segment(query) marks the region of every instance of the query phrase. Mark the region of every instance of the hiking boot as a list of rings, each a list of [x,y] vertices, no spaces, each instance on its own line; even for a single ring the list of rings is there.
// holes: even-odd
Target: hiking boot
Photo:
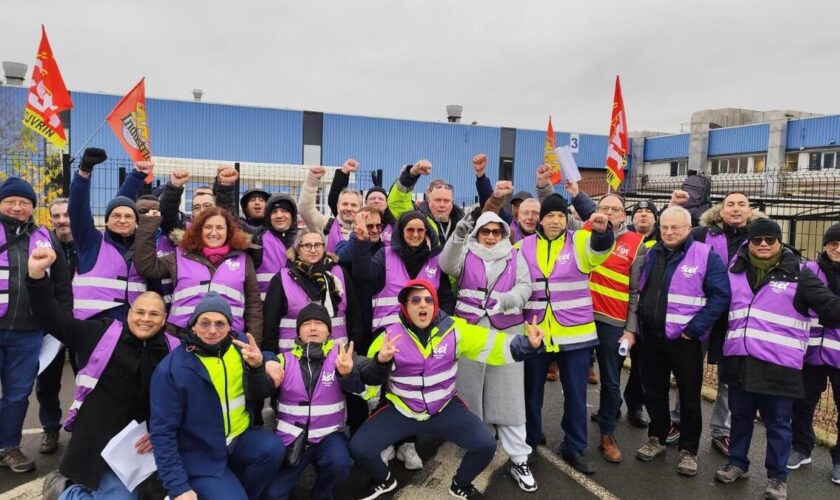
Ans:
[[[595,370],[591,367],[589,370],[588,377],[588,383],[592,385],[597,385],[599,382],[599,378]]]
[[[628,411],[627,418],[628,422],[635,427],[640,428],[647,428],[650,422],[646,415],[643,408],[638,408],[640,409]]]
[[[678,474],[691,477],[696,476],[698,467],[697,463],[696,456],[687,450],[679,450],[679,458],[677,468]]]
[[[599,447],[605,460],[612,463],[620,463],[622,460],[622,454],[617,445],[617,443],[612,435],[602,435],[600,439],[600,443]]]
[[[572,452],[562,453],[561,454],[562,459],[569,463],[573,468],[584,474],[589,475],[595,473],[596,470],[591,460],[582,453]]]
[[[57,500],[67,487],[69,479],[63,476],[58,471],[54,471],[45,476],[42,492],[42,500]]]
[[[771,500],[785,500],[787,497],[786,486],[786,482],[780,479],[776,478],[769,478],[768,485],[765,491],[765,498]]]
[[[394,446],[392,445],[382,451],[380,455],[383,462],[387,465],[390,461],[394,459],[396,455]]]
[[[484,497],[472,484],[465,485],[459,485],[453,478],[449,491],[450,496],[457,498],[464,499],[479,499]]]
[[[397,488],[397,482],[389,470],[389,473],[385,481],[381,483],[370,483],[366,490],[358,498],[358,500],[372,500]]]
[[[510,473],[517,483],[520,488],[521,489],[526,492],[533,492],[537,490],[538,486],[527,462],[521,463],[513,463],[510,469]]]
[[[721,454],[726,457],[729,457],[730,436],[721,436],[713,438],[711,444],[713,449],[717,450]]]
[[[727,464],[722,468],[715,472],[715,479],[720,482],[726,484],[732,483],[739,479],[746,479],[747,477],[746,472],[734,465]]]
[[[42,435],[42,439],[41,444],[39,449],[39,453],[44,454],[53,454],[58,450],[59,430],[45,430]]]
[[[812,461],[811,457],[799,452],[795,450],[791,450],[786,466],[788,469],[795,470],[799,468],[800,466],[810,464]]]
[[[423,466],[422,460],[417,453],[414,443],[405,443],[400,445],[396,452],[396,458],[404,463],[404,467],[408,470],[420,470]]]
[[[548,371],[546,378],[547,381],[557,381],[559,377],[559,368],[556,362],[551,362],[549,366]]]
[[[668,433],[666,437],[665,445],[672,445],[678,443],[680,436],[680,430],[678,424],[671,423]]]
[[[642,461],[650,461],[657,457],[666,455],[666,447],[660,443],[658,437],[649,437],[648,441],[641,447],[637,451],[636,458]]]
[[[6,467],[10,468],[12,472],[19,473],[29,472],[36,469],[34,461],[24,455],[21,451],[19,447],[1,450],[0,451],[0,467]]]

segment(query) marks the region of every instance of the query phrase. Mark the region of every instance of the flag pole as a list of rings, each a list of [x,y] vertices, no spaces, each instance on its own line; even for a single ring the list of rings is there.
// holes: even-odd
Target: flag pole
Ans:
[[[81,153],[92,140],[98,132],[99,132],[106,122],[107,121],[103,120],[93,133],[90,135],[84,143],[75,154],[70,161],[68,165],[72,165],[74,161],[78,158],[79,154]]]

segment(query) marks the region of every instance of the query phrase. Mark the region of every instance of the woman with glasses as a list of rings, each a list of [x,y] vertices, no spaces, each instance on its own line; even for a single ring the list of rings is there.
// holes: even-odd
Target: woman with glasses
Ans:
[[[524,257],[510,242],[510,228],[496,213],[484,212],[473,225],[469,216],[458,223],[453,237],[448,240],[440,256],[441,269],[458,280],[458,297],[454,314],[472,324],[502,332],[512,337],[522,335],[524,321],[522,309],[531,293],[530,275]],[[526,461],[532,449],[526,442],[526,425],[523,365],[517,364],[494,366],[462,358],[458,362],[457,391],[472,411],[486,424],[494,425],[503,448],[513,463],[509,471],[523,491],[532,492],[537,490],[537,484]]]
[[[355,292],[343,269],[339,266],[335,255],[325,251],[325,237],[320,231],[308,228],[299,231],[293,245],[287,252],[287,264],[270,280],[264,306],[263,346],[265,350],[282,353],[290,351],[295,347],[296,331],[296,321],[301,310],[311,302],[318,302],[326,308],[332,319],[332,339],[339,343],[346,343],[349,337],[355,339],[360,328],[359,309]]]
[[[247,331],[261,341],[263,326],[262,305],[253,261],[246,252],[251,238],[245,234],[227,210],[219,207],[212,207],[202,211],[185,231],[172,231],[171,236],[175,237],[178,246],[174,254],[158,256],[155,249],[155,235],[161,220],[160,216],[142,216],[135,243],[134,263],[141,275],[149,279],[172,279],[174,289],[167,328],[183,335],[189,318],[202,296],[211,290],[219,293],[230,305],[233,317],[232,328],[242,339]]]

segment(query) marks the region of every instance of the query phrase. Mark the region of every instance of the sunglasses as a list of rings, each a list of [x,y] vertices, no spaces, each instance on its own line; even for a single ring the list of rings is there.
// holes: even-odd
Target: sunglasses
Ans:
[[[755,246],[760,246],[764,241],[768,246],[772,246],[777,243],[779,239],[773,236],[760,236],[756,237],[750,238],[750,243]]]
[[[415,234],[419,235],[427,233],[425,228],[405,228],[404,231],[409,234]]]
[[[478,233],[482,236],[488,236],[501,237],[503,233],[501,229],[480,228]]]
[[[381,230],[382,226],[381,224],[366,224],[366,229],[369,231],[374,230],[379,231]]]
[[[430,296],[411,296],[409,302],[413,305],[417,305],[421,304],[424,300],[426,304],[430,305],[434,305],[434,297]]]

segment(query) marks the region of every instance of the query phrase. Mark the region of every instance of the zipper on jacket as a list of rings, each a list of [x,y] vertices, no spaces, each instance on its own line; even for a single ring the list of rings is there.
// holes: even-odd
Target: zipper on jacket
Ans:
[[[15,298],[14,307],[12,310],[12,315],[10,323],[10,328],[14,329],[17,314],[20,304],[20,291],[23,287],[22,272],[24,262],[28,260],[28,251],[25,260],[21,260],[20,244],[21,240],[16,240],[15,245],[15,250],[17,253],[18,264],[17,281],[17,293],[15,293]],[[21,231],[23,231],[23,225],[16,227],[15,236],[20,235]],[[11,296],[11,286],[9,292]]]
[[[224,378],[224,398],[225,406],[226,410],[225,415],[227,422],[227,430],[225,434],[226,439],[230,433],[232,429],[230,414],[230,410],[228,392],[228,378],[226,368],[226,364],[223,358],[222,354],[220,349],[218,355],[220,361],[222,365]]]

